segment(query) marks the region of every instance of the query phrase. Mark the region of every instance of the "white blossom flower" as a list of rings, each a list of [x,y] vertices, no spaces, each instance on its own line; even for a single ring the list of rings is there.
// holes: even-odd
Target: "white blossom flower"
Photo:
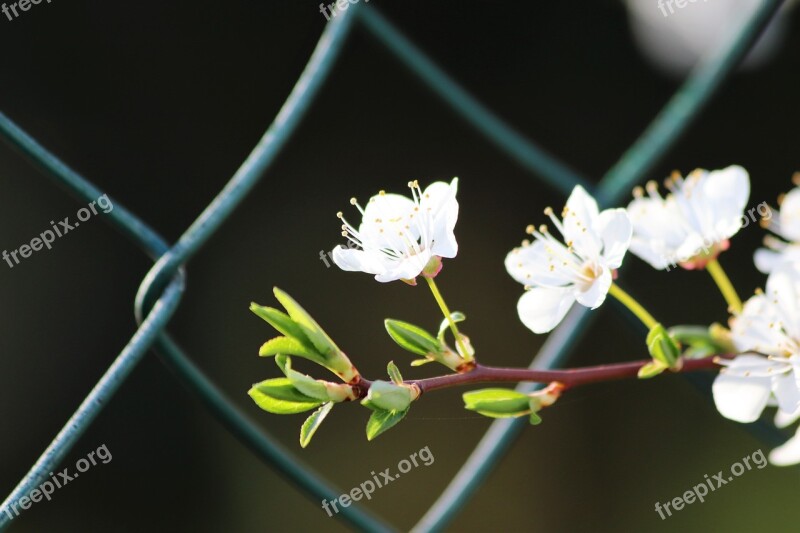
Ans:
[[[783,261],[800,261],[800,187],[797,187],[783,197],[779,207],[778,216],[773,218],[770,211],[770,217],[763,219],[762,224],[768,229],[779,237],[769,236],[765,237],[764,242],[765,248],[758,249],[753,256],[756,267],[762,272],[768,274]],[[800,186],[800,174],[795,174],[795,181]]]
[[[740,229],[744,210],[749,197],[750,185],[748,173],[741,166],[730,166],[725,169],[710,172],[700,169],[695,170],[684,179],[676,173],[665,181],[665,186],[672,192],[664,198],[659,194],[657,184],[652,181],[646,185],[647,197],[641,187],[634,189],[635,199],[628,205],[628,213],[634,228],[630,251],[657,269],[670,269],[679,265],[687,269],[702,268],[730,245],[728,240]]]
[[[739,422],[752,422],[758,419],[764,408],[770,405],[777,405],[776,426],[788,426],[800,417],[800,265],[785,263],[775,269],[768,279],[765,292],[754,296],[747,301],[741,314],[731,319],[731,339],[738,350],[747,352],[729,361],[719,361],[724,367],[715,381],[712,389],[717,408],[723,416]],[[772,452],[769,459],[776,464],[793,464],[800,461],[800,436],[796,436],[791,440]]]
[[[381,192],[370,199],[363,209],[353,197],[351,204],[357,207],[363,217],[358,229],[346,221],[340,211],[336,216],[342,220],[342,234],[358,247],[354,250],[340,245],[334,250],[332,258],[335,264],[345,271],[360,271],[375,275],[375,279],[381,282],[401,280],[414,284],[416,277],[425,271],[426,275],[435,276],[441,264],[439,259],[456,257],[458,246],[453,232],[457,220],[459,207],[456,198],[458,179],[454,178],[451,183],[435,182],[422,191],[417,181],[409,182],[412,198],[401,195]]]
[[[527,230],[536,240],[532,243],[526,241],[507,255],[505,262],[506,269],[514,279],[525,285],[526,291],[518,302],[518,311],[521,321],[535,333],[547,333],[557,325],[576,301],[582,305],[594,309],[603,303],[611,285],[615,269],[619,268],[630,243],[632,226],[624,209],[610,209],[599,212],[596,201],[581,186],[576,186],[562,211],[563,222],[556,217],[551,208],[544,210],[565,240],[565,246],[542,225],[537,231],[532,225]]]

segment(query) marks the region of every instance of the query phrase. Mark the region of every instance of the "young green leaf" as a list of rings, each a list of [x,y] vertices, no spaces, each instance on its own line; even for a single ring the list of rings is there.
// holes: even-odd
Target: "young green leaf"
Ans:
[[[482,415],[497,418],[504,418],[521,416],[530,412],[530,399],[528,395],[509,389],[494,388],[492,389],[485,389],[464,393],[462,397],[465,403],[466,409],[475,411]]]
[[[713,343],[713,339],[709,330],[708,327],[687,325],[672,326],[668,330],[669,335],[674,339],[685,344],[693,345],[701,343],[706,344]]]
[[[410,352],[423,356],[442,351],[442,347],[439,341],[425,330],[412,324],[398,320],[392,319],[385,319],[385,328],[392,339],[402,348]]]
[[[255,303],[251,303],[250,308],[255,314],[270,324],[274,328],[287,337],[294,338],[300,342],[307,345],[311,345],[309,340],[301,328],[286,314],[279,310],[269,307],[261,306]]]
[[[394,383],[399,385],[399,384],[403,383],[403,379],[399,369],[394,363],[393,361],[390,361],[387,366],[387,371],[389,376]]]
[[[640,368],[638,372],[638,378],[643,379],[648,379],[656,376],[660,374],[664,371],[668,369],[667,365],[661,361],[657,360],[653,360]]]
[[[289,355],[293,355],[306,358],[316,363],[324,365],[326,360],[313,348],[303,344],[295,338],[280,336],[272,339],[263,344],[259,351],[259,356],[272,356],[280,354]]]
[[[365,406],[374,409],[398,411],[407,409],[414,399],[414,396],[410,387],[380,380],[376,380],[371,385],[367,396],[361,403]]]
[[[449,326],[449,322],[445,317],[442,321],[439,327],[437,338],[441,343],[445,343],[445,334]],[[450,314],[451,319],[456,323],[462,322],[466,320],[466,316],[461,312],[455,311]]]
[[[299,392],[317,400],[326,401],[331,400],[327,388],[324,383],[309,376],[296,371],[291,368],[291,361],[290,357],[281,354],[276,357],[276,363],[281,370]]]
[[[300,445],[304,448],[308,445],[311,439],[317,430],[333,407],[333,402],[329,402],[324,404],[307,418],[301,427],[300,436]]]
[[[285,292],[275,287],[274,292],[275,296],[284,307],[295,324],[300,327],[305,335],[322,355],[327,358],[339,353],[339,349],[332,340],[312,317],[293,299]]]
[[[372,413],[367,423],[366,430],[367,438],[370,441],[397,424],[408,413],[409,408],[402,410],[391,410],[375,409]]]
[[[646,339],[648,350],[653,359],[662,363],[668,367],[674,368],[678,362],[680,355],[680,349],[678,345],[661,324],[656,324],[649,332]]]
[[[322,404],[323,402],[302,393],[296,389],[288,378],[272,378],[253,385],[248,394],[261,409],[276,414],[294,414],[307,411],[315,408]]]

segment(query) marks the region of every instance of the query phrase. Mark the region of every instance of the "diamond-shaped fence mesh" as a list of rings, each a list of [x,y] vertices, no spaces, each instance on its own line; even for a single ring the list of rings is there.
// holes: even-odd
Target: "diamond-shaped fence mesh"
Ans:
[[[743,57],[782,2],[778,0],[766,0],[725,44],[701,62],[640,137],[595,186],[506,124],[453,80],[372,6],[352,5],[328,24],[304,70],[272,124],[229,182],[173,246],[118,201],[106,219],[156,262],[143,281],[136,298],[138,330],[45,451],[0,507],[0,531],[10,524],[9,506],[49,477],[145,354],[152,348],[183,383],[196,392],[207,409],[254,454],[315,500],[335,498],[340,492],[252,422],[199,369],[166,332],[185,290],[183,267],[240,204],[281,151],[321,89],[355,23],[363,25],[377,42],[381,43],[468,123],[538,179],[566,194],[578,183],[592,189],[602,204],[614,205],[670,148]],[[524,423],[519,420],[495,421],[446,490],[417,524],[414,531],[435,531],[444,528],[460,510],[504,454]],[[59,159],[4,116],[0,114],[0,130],[5,140],[19,149],[31,162],[77,197],[89,201],[101,196],[98,188]],[[530,366],[540,368],[552,368],[561,365],[588,325],[588,313],[575,308],[547,341]],[[394,528],[355,503],[336,515],[360,530],[389,531]],[[532,384],[520,387],[531,391]]]

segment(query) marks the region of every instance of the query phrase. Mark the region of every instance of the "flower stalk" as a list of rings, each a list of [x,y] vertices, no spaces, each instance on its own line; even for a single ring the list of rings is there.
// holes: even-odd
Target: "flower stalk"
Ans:
[[[711,259],[706,265],[706,269],[709,273],[714,281],[717,285],[731,310],[735,314],[741,314],[743,307],[742,302],[729,278],[720,264],[717,259]]]
[[[453,334],[461,355],[465,361],[471,361],[473,358],[470,352],[464,344],[462,337],[455,322],[452,318],[451,313],[435,281],[432,277],[424,276],[424,278],[427,282],[430,289],[445,318],[448,322],[450,329]]]
[[[637,301],[629,294],[621,288],[616,283],[612,283],[608,292],[632,312],[649,330],[653,329],[659,322]]]

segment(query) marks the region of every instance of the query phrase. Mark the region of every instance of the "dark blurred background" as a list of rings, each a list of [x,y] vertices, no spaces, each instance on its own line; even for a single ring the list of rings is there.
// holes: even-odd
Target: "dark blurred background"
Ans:
[[[469,315],[465,326],[483,363],[526,366],[545,338],[525,330],[514,309],[522,288],[504,272],[503,255],[522,238],[525,224],[542,222],[542,208],[564,200],[496,149],[444,105],[362,28],[357,27],[304,123],[257,188],[190,264],[187,295],[169,329],[193,358],[251,417],[346,491],[427,445],[436,459],[377,492],[368,506],[403,529],[409,529],[447,484],[491,422],[463,410],[459,389],[433,394],[413,408],[405,422],[370,444],[363,435],[368,412],[354,405],[337,408],[304,452],[296,442],[303,416],[275,416],[260,411],[245,394],[251,383],[279,375],[273,361],[258,358],[258,346],[275,332],[247,310],[250,300],[273,306],[272,286],[281,286],[304,304],[369,377],[379,377],[393,358],[408,379],[430,375],[433,367],[408,368],[410,357],[387,338],[381,320],[388,315],[434,328],[441,318],[424,286],[380,285],[369,276],[326,268],[318,256],[341,242],[335,211],[348,209],[351,195],[364,199],[380,189],[404,192],[406,181],[460,178],[459,257],[447,262],[439,284],[451,306]],[[316,2],[236,1],[111,2],[57,1],[35,5],[14,22],[0,17],[0,109],[103,190],[173,242],[218,192],[270,124],[306,63],[325,24]],[[653,505],[670,500],[764,445],[741,426],[729,423],[681,376],[645,382],[630,381],[576,389],[543,414],[544,424],[526,431],[451,528],[455,531],[720,531],[797,530],[797,468],[752,471],[662,523]],[[364,8],[378,8],[470,91],[507,121],[596,182],[637,136],[678,86],[648,63],[634,44],[623,4],[611,0],[579,2],[373,2]],[[14,520],[11,531],[343,531],[342,526],[255,458],[218,424],[151,354],[140,364],[65,461],[67,467],[105,443],[114,460],[94,468]],[[97,218],[12,269],[0,262],[0,355],[0,493],[9,493],[134,333],[133,297],[151,263],[137,248]],[[786,38],[762,66],[734,76],[650,177],[658,180],[672,171],[742,164],[752,173],[752,207],[790,188],[790,175],[800,168],[797,95],[800,39],[795,11]],[[0,248],[13,250],[85,205],[64,193],[11,148],[0,144]],[[681,271],[660,274],[632,257],[620,281],[666,324],[725,321],[725,304],[707,276]],[[569,363],[576,366],[645,357],[642,337],[606,305]],[[763,233],[753,225],[743,230],[721,261],[743,294],[764,283],[750,259]]]

